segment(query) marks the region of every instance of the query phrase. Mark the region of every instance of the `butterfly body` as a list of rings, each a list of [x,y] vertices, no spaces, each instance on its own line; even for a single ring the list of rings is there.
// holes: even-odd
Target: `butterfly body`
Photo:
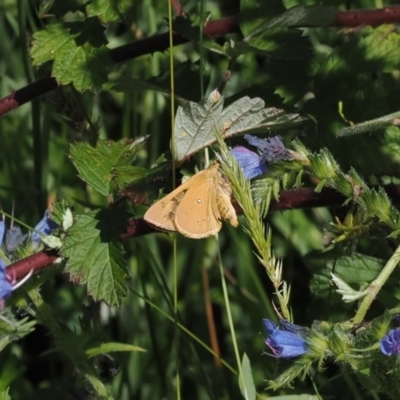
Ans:
[[[207,237],[216,234],[221,228],[222,224],[222,220],[228,220],[235,228],[238,224],[235,211],[230,201],[231,191],[230,185],[221,175],[218,170],[218,164],[214,163],[208,168],[196,174],[151,207],[144,216],[144,220],[157,227],[169,231],[177,231],[190,238],[198,239]]]

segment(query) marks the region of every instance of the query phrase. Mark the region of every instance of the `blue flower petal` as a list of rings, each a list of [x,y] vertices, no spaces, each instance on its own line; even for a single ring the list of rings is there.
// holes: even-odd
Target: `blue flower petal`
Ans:
[[[273,333],[276,329],[279,329],[277,325],[275,323],[268,319],[263,319],[263,322],[264,328],[268,335],[272,335]]]
[[[259,138],[255,136],[247,134],[245,134],[244,137],[247,142],[251,145],[257,148],[263,153],[268,146],[269,144],[269,139],[261,138]]]
[[[12,292],[13,288],[13,286],[7,277],[6,272],[6,265],[3,259],[0,258],[0,300],[2,300],[10,296]]]
[[[46,210],[44,216],[38,223],[35,227],[33,232],[31,238],[34,248],[35,248],[39,245],[41,241],[41,237],[40,233],[45,235],[49,235],[58,225],[48,217],[50,213],[49,210]]]
[[[264,173],[267,171],[267,167],[261,157],[256,153],[242,146],[239,146],[232,149],[232,153],[237,160],[241,167],[247,180],[251,179]]]
[[[5,276],[6,272],[6,265],[5,261],[1,258],[0,259],[0,279],[1,279]]]
[[[309,350],[306,345],[305,340],[299,335],[293,332],[282,330],[273,322],[267,319],[263,319],[263,324],[268,336],[265,342],[271,350],[274,355],[279,358],[291,358],[306,354]],[[290,329],[294,327],[301,328],[285,320],[285,325],[289,327]]]
[[[278,329],[268,338],[267,337],[266,343],[268,346],[277,357],[284,358],[290,358],[299,356],[304,354],[308,352],[308,349],[303,338],[291,332],[282,331]]]
[[[280,136],[277,136],[265,139],[246,134],[244,137],[250,145],[258,148],[261,153],[261,157],[264,162],[271,162],[281,160],[291,160],[293,157],[291,153],[285,147]]]
[[[400,329],[394,329],[389,331],[387,335],[385,337],[381,339],[380,344],[380,350],[384,355],[391,356],[395,354],[400,354]]]

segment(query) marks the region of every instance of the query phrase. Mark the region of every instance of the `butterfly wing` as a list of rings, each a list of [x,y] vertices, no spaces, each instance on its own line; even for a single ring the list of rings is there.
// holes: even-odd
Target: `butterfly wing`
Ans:
[[[198,175],[202,172],[193,176],[169,194],[158,201],[147,210],[143,217],[145,220],[156,227],[170,231],[176,231],[176,227],[174,222],[175,216],[175,212],[180,202],[184,197],[186,192],[191,185],[195,185],[198,179]]]
[[[236,212],[231,202],[231,197],[227,195],[226,190],[222,189],[219,186],[217,190],[217,195],[216,197],[218,210],[220,215],[220,219],[228,221],[232,226],[237,227],[238,223]]]
[[[184,197],[188,189],[193,186],[201,185],[204,180],[203,175],[209,170],[204,170],[193,176],[169,194],[158,201],[147,210],[143,217],[145,220],[156,227],[170,231],[177,231],[174,221],[175,219],[175,213],[177,208]]]
[[[144,215],[143,218],[148,222],[156,227],[170,231],[174,231],[176,230],[174,222],[175,211],[181,199],[185,194],[185,190],[179,191],[174,191],[160,200],[150,207]]]
[[[219,215],[217,203],[217,178],[218,180],[217,170],[218,166],[213,166],[208,169],[200,172],[196,177],[201,174],[201,179],[190,185],[183,198],[176,209],[175,216],[175,225],[177,230],[185,236],[196,239],[204,238],[216,234],[221,228],[222,224]]]

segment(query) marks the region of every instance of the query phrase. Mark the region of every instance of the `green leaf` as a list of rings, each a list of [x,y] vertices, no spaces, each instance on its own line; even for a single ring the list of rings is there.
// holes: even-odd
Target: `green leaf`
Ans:
[[[64,85],[72,83],[77,90],[82,91],[89,89],[96,91],[100,90],[103,83],[107,82],[107,77],[108,69],[111,64],[111,60],[109,57],[109,50],[103,45],[104,41],[104,28],[102,28],[93,20],[88,19],[83,23],[77,22],[65,24],[54,24],[50,25],[45,29],[34,34],[34,42],[31,53],[35,65],[39,65],[47,61],[54,61],[53,66],[52,75],[59,83]]]
[[[0,318],[0,351],[2,351],[7,345],[24,337],[34,330],[36,324],[36,320],[30,320],[27,318],[17,321],[11,313],[6,312],[3,309],[2,314],[3,318]]]
[[[236,101],[224,109],[223,108],[224,97],[220,95],[218,91],[214,90],[207,99],[197,103],[189,102],[182,107],[178,107],[174,132],[176,147],[174,154],[176,160],[180,161],[203,148],[215,142],[215,130],[221,132],[224,139],[236,135],[247,133],[259,133],[296,124],[305,120],[297,114],[291,114],[285,115],[283,110],[275,108],[264,108],[265,103],[262,99],[258,98],[251,99],[246,96]]]
[[[117,1],[111,0],[91,0],[86,7],[87,15],[99,18],[103,23],[107,23],[126,19],[124,17],[129,11],[133,6],[133,2],[130,0],[121,0]]]
[[[88,291],[96,301],[104,301],[110,305],[119,305],[122,297],[127,295],[126,279],[127,275],[126,262],[123,257],[124,253],[121,245],[117,240],[126,227],[127,214],[118,209],[110,210],[95,211],[85,214],[77,215],[74,225],[69,229],[64,245],[61,249],[61,254],[68,259],[65,270],[70,273],[72,281],[82,284],[87,284]]]
[[[256,399],[256,391],[254,382],[251,370],[250,360],[244,352],[242,362],[242,371],[243,375],[239,377],[239,385],[241,392],[243,396],[246,400],[252,400]]]
[[[138,351],[142,352],[146,352],[146,350],[140,347],[128,344],[112,342],[108,342],[110,343],[103,343],[99,346],[92,348],[88,349],[86,352],[87,356],[90,358],[101,354],[113,352],[123,352],[121,351],[130,352],[134,352]]]
[[[184,107],[178,107],[176,116],[174,132],[176,149],[172,149],[175,159],[179,161],[189,156],[199,150],[214,142],[215,140],[213,129],[221,114],[223,107],[223,97],[216,90],[211,93],[209,97],[197,104],[193,102],[188,102]]]
[[[321,296],[329,292],[331,288],[331,272],[338,276],[344,281],[355,289],[364,287],[370,282],[374,280],[382,269],[385,264],[383,260],[363,254],[355,253],[351,256],[342,257],[333,262],[332,260],[328,260],[322,255],[320,264],[318,267],[318,271],[315,272],[310,285],[312,291],[317,295]]]
[[[118,187],[123,186],[128,183],[134,183],[146,176],[147,171],[143,168],[132,166],[131,163],[141,148],[144,142],[143,138],[133,143],[127,140],[122,140],[118,142],[106,141],[98,141],[96,149],[87,143],[77,143],[70,146],[70,156],[79,173],[80,178],[93,187],[99,193],[106,196],[113,192]]]

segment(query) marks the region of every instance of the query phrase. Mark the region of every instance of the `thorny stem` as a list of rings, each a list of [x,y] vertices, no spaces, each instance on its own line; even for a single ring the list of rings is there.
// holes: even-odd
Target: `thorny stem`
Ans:
[[[332,26],[341,27],[355,27],[363,25],[376,26],[387,23],[394,23],[400,21],[400,6],[392,6],[379,9],[363,10],[338,11]],[[169,46],[169,33],[164,33],[152,37],[143,39],[111,50],[110,55],[113,62],[117,63],[133,59],[146,54],[151,54],[157,51],[164,52]],[[51,77],[46,77],[20,89],[13,92],[0,100],[0,116],[58,87],[57,81]],[[230,16],[217,20],[208,22],[204,28],[204,35],[211,37],[222,36],[229,33],[239,32],[239,22],[237,16]],[[174,32],[174,46],[189,42],[188,39]],[[178,13],[183,11],[180,7],[179,1],[175,0],[173,4]]]

